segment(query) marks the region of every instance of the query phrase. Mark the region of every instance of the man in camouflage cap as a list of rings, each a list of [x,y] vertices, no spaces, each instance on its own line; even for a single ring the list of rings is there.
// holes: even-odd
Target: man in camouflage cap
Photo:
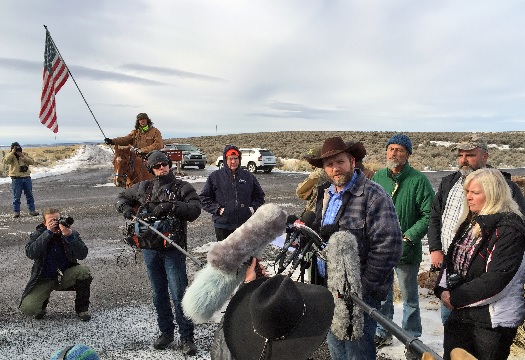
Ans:
[[[464,136],[452,147],[452,151],[457,153],[458,171],[455,172],[443,178],[434,198],[431,211],[428,232],[427,234],[432,265],[436,268],[440,268],[444,259],[444,255],[453,239],[459,218],[463,211],[465,193],[464,195],[463,185],[465,177],[472,172],[481,168],[489,167],[487,161],[489,156],[487,143],[479,133],[472,133]],[[522,213],[525,214],[525,199],[518,186],[512,181],[510,173],[502,172],[510,188],[512,196],[520,208]],[[442,306],[442,322],[444,323],[450,314],[450,310]]]

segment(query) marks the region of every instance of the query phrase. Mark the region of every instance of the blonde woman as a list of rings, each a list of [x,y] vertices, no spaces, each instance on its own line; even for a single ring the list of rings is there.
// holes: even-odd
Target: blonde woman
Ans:
[[[450,359],[450,351],[454,348],[463,348],[479,359],[507,359],[518,327],[525,320],[525,302],[524,298],[525,264],[523,260],[525,251],[525,225],[520,211],[501,172],[491,168],[485,168],[474,171],[466,177],[464,185],[466,206],[460,225],[448,250],[435,291],[446,307],[452,311],[444,326],[444,359]]]

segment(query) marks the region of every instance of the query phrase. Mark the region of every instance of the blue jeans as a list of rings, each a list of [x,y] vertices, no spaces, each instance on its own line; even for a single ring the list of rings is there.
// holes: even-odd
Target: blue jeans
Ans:
[[[422,333],[422,328],[419,303],[419,289],[417,279],[419,269],[419,265],[414,265],[400,264],[395,269],[403,301],[403,315],[401,327],[410,335],[414,337],[420,337]],[[393,294],[393,289],[391,289],[386,300],[382,302],[380,312],[389,319],[392,320],[394,315]],[[384,338],[392,336],[385,328],[378,324],[376,334],[378,336]]]
[[[32,181],[30,176],[26,177],[12,178],[13,210],[15,212],[20,212],[21,203],[20,199],[23,191],[25,194],[29,211],[35,211],[34,197],[32,191]]]
[[[376,349],[374,341],[374,336],[377,324],[375,320],[366,313],[364,315],[364,324],[363,335],[358,341],[340,340],[330,331],[328,332],[327,339],[327,343],[332,360],[376,360]],[[365,303],[374,308],[379,309],[381,302],[368,296],[364,298]]]
[[[452,311],[453,310],[449,310],[441,301],[441,315],[442,323],[444,326],[446,321],[450,315]]]
[[[147,270],[148,275],[153,292],[153,302],[156,309],[158,326],[161,332],[168,335],[173,335],[175,329],[174,322],[174,317],[170,301],[169,293],[171,293],[175,310],[175,315],[181,342],[192,340],[193,342],[194,326],[192,322],[184,316],[181,305],[183,295],[188,284],[186,269],[185,255],[176,249],[160,250],[143,249],[142,251]]]

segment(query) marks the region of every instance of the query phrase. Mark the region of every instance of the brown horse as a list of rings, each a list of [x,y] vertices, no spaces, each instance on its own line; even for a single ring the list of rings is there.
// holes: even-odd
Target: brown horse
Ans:
[[[114,168],[113,181],[116,186],[128,188],[134,184],[144,180],[149,180],[153,179],[153,175],[147,170],[145,160],[134,152],[130,150],[130,146],[115,146],[115,153],[113,161]]]

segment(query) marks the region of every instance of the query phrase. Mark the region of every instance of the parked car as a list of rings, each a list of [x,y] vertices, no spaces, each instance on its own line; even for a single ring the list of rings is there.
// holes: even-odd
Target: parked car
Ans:
[[[241,156],[241,167],[246,168],[250,172],[254,173],[259,170],[262,170],[266,173],[270,173],[276,165],[276,158],[272,152],[268,149],[256,148],[240,148]],[[222,155],[217,158],[216,165],[221,169],[224,164],[223,156]]]
[[[162,150],[174,161],[180,161],[180,159],[177,155],[177,150],[182,151],[182,157],[181,168],[188,166],[195,166],[200,169],[204,169],[206,165],[207,159],[206,155],[202,151],[196,147],[190,144],[183,144],[173,143],[171,144],[165,144],[165,146]]]

